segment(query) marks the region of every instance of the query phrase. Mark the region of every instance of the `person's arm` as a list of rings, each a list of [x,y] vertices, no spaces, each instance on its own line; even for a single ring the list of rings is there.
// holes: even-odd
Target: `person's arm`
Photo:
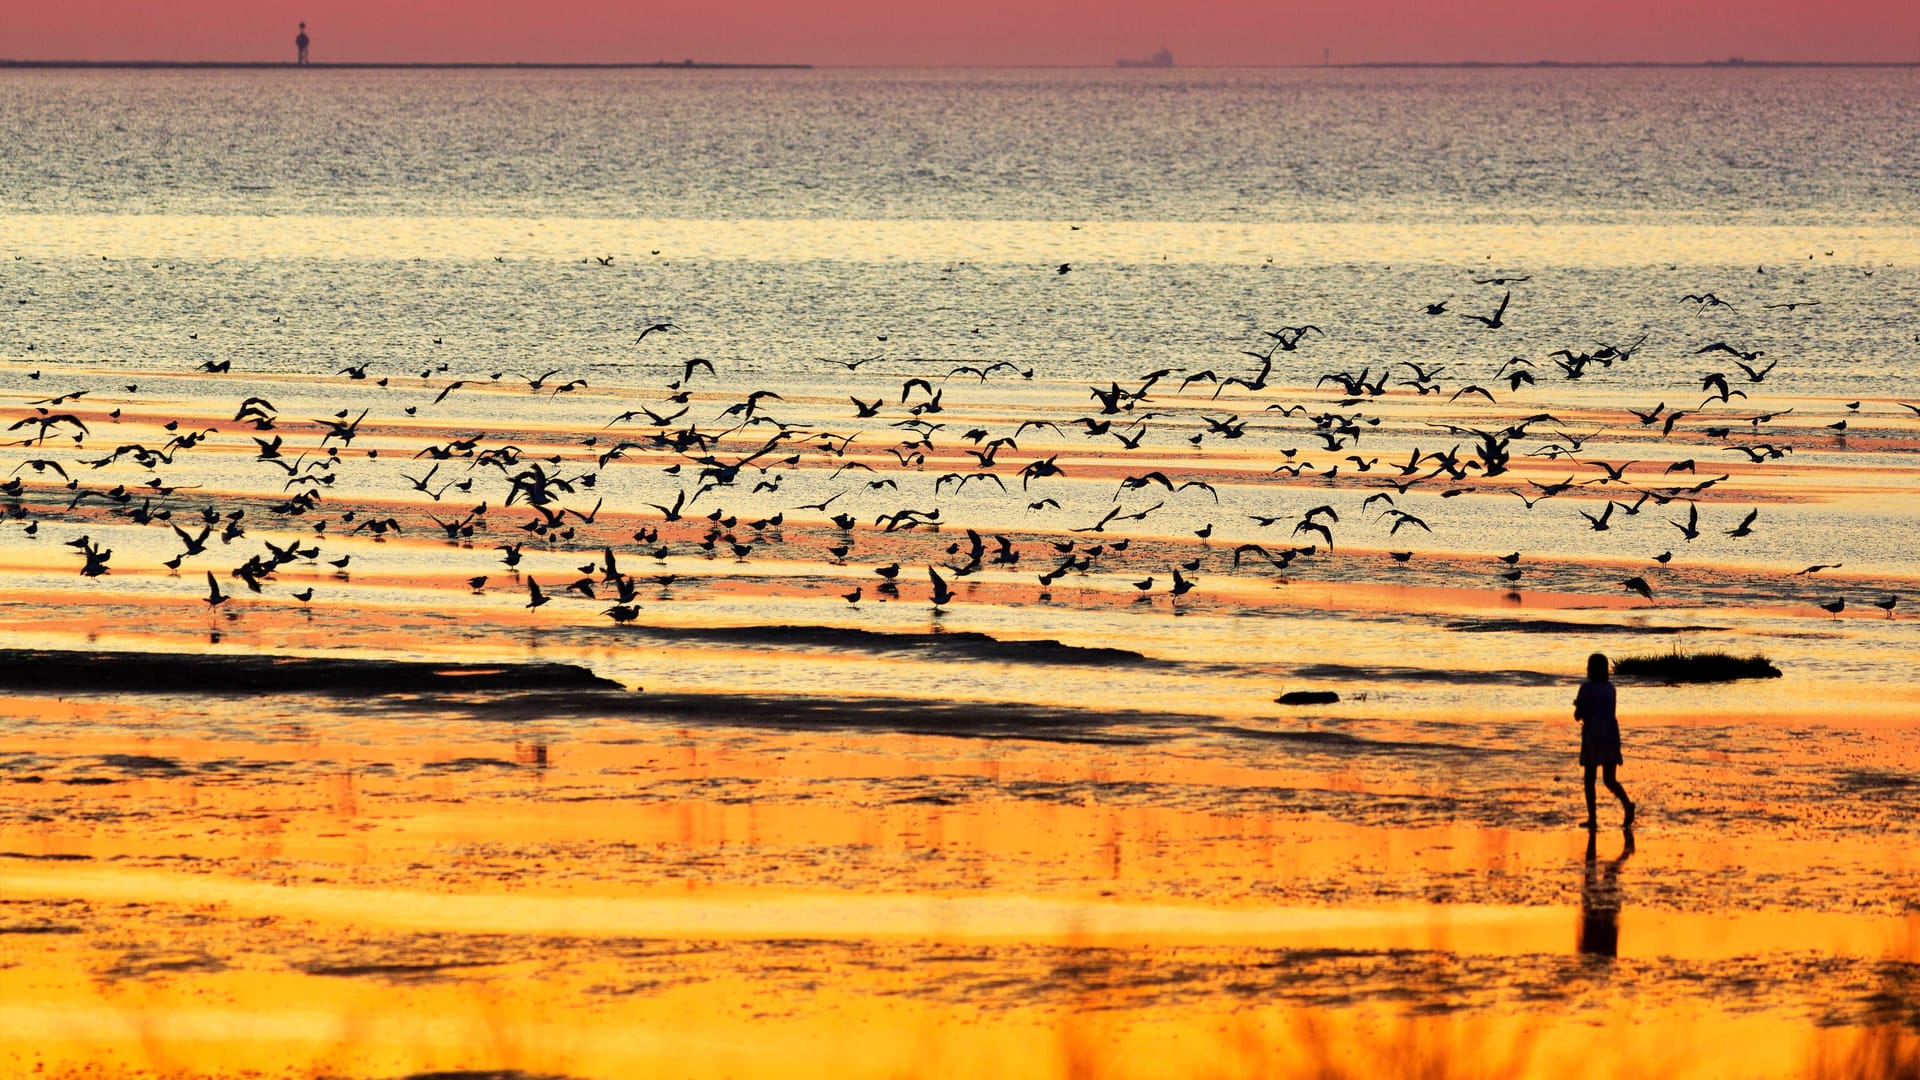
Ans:
[[[1587,720],[1587,712],[1588,684],[1583,683],[1575,698],[1574,705],[1574,719],[1582,721]]]

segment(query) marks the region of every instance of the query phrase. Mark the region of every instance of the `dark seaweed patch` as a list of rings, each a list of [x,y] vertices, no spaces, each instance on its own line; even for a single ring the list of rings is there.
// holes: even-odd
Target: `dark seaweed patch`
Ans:
[[[1076,743],[1131,745],[1158,741],[1168,729],[1196,730],[1213,724],[1213,718],[1187,714],[1134,711],[1103,711],[1026,703],[941,701],[895,698],[837,698],[715,693],[587,693],[529,694],[474,698],[440,705],[443,711],[459,711],[476,718],[515,721],[564,717],[613,717],[797,730],[871,730]]]
[[[433,977],[449,970],[493,966],[498,966],[496,961],[437,961],[420,963],[375,963],[332,965],[318,964],[302,966],[301,970],[308,975],[338,977],[376,977],[397,980],[415,980]]]
[[[1292,673],[1303,680],[1327,681],[1440,683],[1473,685],[1550,686],[1568,683],[1569,675],[1518,669],[1485,671],[1423,668],[1404,666],[1364,666],[1325,663],[1302,666]]]
[[[1277,730],[1252,728],[1222,724],[1214,729],[1231,735],[1273,742],[1295,743],[1329,750],[1374,753],[1470,754],[1477,756],[1509,752],[1482,747],[1410,741],[1373,740],[1341,732],[1310,730]]]
[[[167,758],[143,755],[109,754],[100,756],[100,763],[104,766],[138,774],[153,774],[176,775],[186,771],[179,763]]]
[[[625,636],[643,636],[667,642],[690,642],[794,648],[825,648],[877,653],[915,653],[949,659],[1052,665],[1125,666],[1173,667],[1174,662],[1151,659],[1140,653],[1120,648],[1069,645],[1055,640],[1006,640],[975,632],[947,632],[933,633],[887,632],[858,628],[790,625],[698,628],[632,626],[608,632]]]
[[[102,973],[107,978],[116,980],[142,978],[180,973],[216,974],[228,970],[228,965],[223,959],[205,953],[182,955],[154,955],[135,949],[124,954],[120,960]]]
[[[572,1080],[564,1074],[532,1073],[517,1069],[495,1070],[460,1070],[408,1073],[397,1080]]]
[[[1447,629],[1464,632],[1485,633],[1596,634],[1668,635],[1687,633],[1722,631],[1727,627],[1696,625],[1673,626],[1595,623],[1541,619],[1468,619],[1444,623]]]
[[[463,757],[444,761],[428,762],[421,766],[423,770],[463,772],[486,768],[515,769],[519,767],[516,763],[502,759],[486,757]]]
[[[642,695],[629,706],[636,712],[743,725],[787,728],[868,729],[989,738],[1009,738],[1064,742],[1138,744],[1154,740],[1141,732],[1115,733],[1114,727],[1178,727],[1191,729],[1207,722],[1201,717],[1142,713],[1112,713],[1017,703],[923,701],[904,699],[841,699],[689,694]]]
[[[303,692],[321,694],[383,694],[526,690],[618,689],[620,685],[579,666],[553,663],[470,665],[364,659],[0,649],[0,687],[28,691],[172,693],[253,695]]]
[[[1844,772],[1839,778],[1840,785],[1850,791],[1861,794],[1888,794],[1911,791],[1920,791],[1920,778],[1911,775],[1862,770]]]

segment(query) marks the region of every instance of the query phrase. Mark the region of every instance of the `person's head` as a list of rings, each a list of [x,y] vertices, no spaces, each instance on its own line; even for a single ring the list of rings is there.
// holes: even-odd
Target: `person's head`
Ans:
[[[1601,682],[1609,681],[1609,660],[1604,654],[1596,653],[1590,655],[1587,664],[1587,676],[1590,681]]]

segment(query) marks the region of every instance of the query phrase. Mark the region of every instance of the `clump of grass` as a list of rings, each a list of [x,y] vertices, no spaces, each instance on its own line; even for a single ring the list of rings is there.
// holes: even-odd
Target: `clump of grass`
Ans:
[[[1640,678],[1673,684],[1726,682],[1750,678],[1779,678],[1783,673],[1767,658],[1758,654],[1742,657],[1720,652],[1683,652],[1676,648],[1668,653],[1625,657],[1615,661],[1613,671],[1615,677]]]

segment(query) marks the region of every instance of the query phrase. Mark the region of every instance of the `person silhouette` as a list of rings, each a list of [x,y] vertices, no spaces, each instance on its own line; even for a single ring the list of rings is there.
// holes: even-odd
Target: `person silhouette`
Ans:
[[[1636,851],[1632,829],[1623,829],[1624,845],[1621,854],[1603,865],[1598,862],[1597,832],[1590,834],[1585,852],[1581,904],[1581,917],[1576,940],[1577,951],[1584,955],[1613,958],[1618,954],[1620,901],[1618,875],[1623,863]]]
[[[1580,760],[1584,773],[1584,790],[1587,809],[1585,829],[1597,830],[1595,777],[1596,769],[1602,770],[1604,784],[1618,799],[1624,810],[1623,827],[1631,828],[1635,815],[1635,806],[1615,777],[1615,770],[1623,761],[1616,713],[1616,693],[1609,676],[1609,661],[1604,654],[1595,653],[1589,657],[1587,679],[1580,687],[1574,703],[1574,717],[1582,723]]]
[[[306,25],[303,20],[299,25],[299,32],[295,40],[297,51],[297,65],[307,65],[309,61],[308,53],[310,40],[306,30]]]

